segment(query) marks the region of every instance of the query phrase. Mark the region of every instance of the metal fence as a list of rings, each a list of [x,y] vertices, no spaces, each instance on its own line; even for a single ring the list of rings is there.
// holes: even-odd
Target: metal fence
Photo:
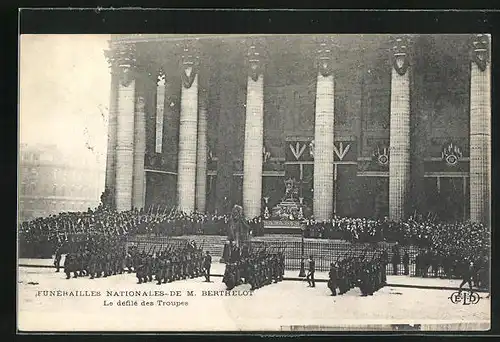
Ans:
[[[332,240],[328,241],[304,241],[304,250],[305,266],[307,269],[307,260],[310,256],[314,257],[317,272],[330,270],[330,264],[340,260],[348,256],[358,256],[365,255],[365,258],[370,259],[375,255],[384,251],[388,254],[388,262],[386,269],[388,275],[405,275],[427,277],[452,278],[458,278],[452,267],[445,268],[440,260],[428,262],[426,266],[420,264],[420,269],[417,269],[416,260],[418,255],[422,250],[418,247],[412,245],[408,246],[404,246],[393,243],[380,242],[376,243],[353,243],[340,240]],[[282,250],[285,254],[285,268],[291,270],[299,270],[301,265],[302,257],[302,241],[252,241],[252,248],[257,249],[266,247],[269,250]],[[391,263],[394,254],[393,249],[396,244],[400,255],[400,262],[396,264]],[[403,265],[403,256],[406,252],[408,254],[409,264]]]
[[[393,248],[397,244],[384,242],[372,243],[349,242],[340,240],[323,240],[313,241],[309,240],[304,242],[304,262],[307,269],[307,260],[311,255],[314,257],[317,271],[328,271],[331,263],[342,259],[348,256],[359,256],[364,254],[367,259],[371,258],[377,253],[386,251],[388,255],[388,262],[386,269],[388,275],[404,275],[430,277],[453,278],[453,274],[439,263],[434,265],[430,264],[426,270],[417,270],[416,263],[416,257],[420,252],[419,247],[398,245],[401,261],[396,267],[396,273],[392,264]],[[253,250],[265,248],[269,251],[282,250],[285,254],[285,269],[299,271],[302,259],[302,241],[273,240],[267,241],[252,240],[250,243]],[[182,237],[135,236],[129,240],[129,246],[134,245],[140,250],[152,250],[151,246],[163,247],[172,246],[179,246],[185,244],[187,240]],[[202,243],[205,237],[200,236],[197,242],[205,250],[217,251],[220,255],[213,254],[217,257],[221,256],[225,239],[214,236]],[[408,253],[409,263],[406,268],[402,261],[404,253]]]
[[[393,249],[394,243],[352,243],[339,240],[331,240],[327,242],[304,241],[304,259],[307,269],[307,260],[310,256],[314,257],[317,272],[318,271],[328,271],[330,268],[330,264],[339,261],[348,256],[358,256],[365,255],[366,259],[371,259],[374,255],[383,251],[387,251],[389,263],[387,267],[388,274],[393,274],[393,265],[390,263],[393,256]],[[299,270],[302,259],[302,241],[251,241],[252,249],[282,250],[285,254],[285,267],[290,270]],[[415,256],[419,253],[419,249],[413,246],[405,247],[400,246],[399,250],[401,257],[407,252],[409,256],[408,274],[413,275],[417,272],[414,264]],[[399,263],[396,274],[401,275],[406,273],[402,263]]]

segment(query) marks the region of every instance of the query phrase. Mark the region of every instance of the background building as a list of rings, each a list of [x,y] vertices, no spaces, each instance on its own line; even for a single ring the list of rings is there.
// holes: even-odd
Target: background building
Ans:
[[[112,69],[106,184],[112,190],[118,210],[161,203],[185,210],[227,211],[234,203],[242,204],[248,217],[259,215],[266,197],[271,207],[279,203],[285,191],[285,180],[296,179],[301,196],[316,218],[326,219],[335,214],[343,216],[388,217],[397,221],[415,213],[432,214],[443,220],[490,221],[490,94],[489,39],[483,35],[423,35],[401,36],[377,35],[306,35],[220,36],[112,35],[110,51],[106,52]]]
[[[81,155],[73,156],[62,153],[55,145],[33,145],[21,144],[19,152],[19,220],[23,221],[68,211],[83,211],[97,206],[100,201],[100,196],[104,188],[104,170],[99,168],[95,160]]]

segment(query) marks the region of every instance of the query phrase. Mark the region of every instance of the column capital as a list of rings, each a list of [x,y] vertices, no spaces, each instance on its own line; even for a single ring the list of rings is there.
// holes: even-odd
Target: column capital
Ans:
[[[135,44],[127,43],[122,43],[119,42],[115,43],[110,43],[110,48],[104,51],[104,54],[109,64],[112,73],[119,75],[120,82],[123,86],[127,86],[132,81],[134,72],[137,67],[136,48]]]
[[[485,34],[476,34],[472,36],[471,41],[472,48],[471,51],[471,57],[472,61],[476,64],[481,71],[485,71],[487,65],[489,61],[489,52],[490,46],[489,35]]]
[[[248,67],[248,74],[253,81],[257,81],[262,74],[263,76],[264,68],[264,60],[263,51],[264,49],[258,41],[252,41],[248,43],[247,59]]]
[[[157,69],[156,74],[156,76],[155,80],[157,85],[166,80],[166,72],[164,67],[162,66],[161,66]]]
[[[333,54],[332,53],[333,42],[328,41],[324,40],[324,41],[319,42],[319,46],[317,51],[316,62],[316,66],[320,74],[324,77],[330,76],[333,72],[334,66]]]
[[[153,77],[155,73],[155,69],[154,64],[149,61],[140,59],[136,44],[132,43],[127,43],[119,42],[110,44],[110,49],[104,51],[105,56],[111,68],[111,72],[119,76],[120,82],[123,86],[128,86],[132,80],[146,76]]]
[[[182,52],[180,62],[181,73],[182,83],[184,88],[189,89],[193,83],[198,73],[199,69],[199,52],[195,43],[191,41],[187,41],[182,44]]]
[[[392,39],[391,58],[392,66],[396,71],[401,76],[405,75],[410,65],[410,53],[411,39],[409,35],[401,35],[395,37]]]

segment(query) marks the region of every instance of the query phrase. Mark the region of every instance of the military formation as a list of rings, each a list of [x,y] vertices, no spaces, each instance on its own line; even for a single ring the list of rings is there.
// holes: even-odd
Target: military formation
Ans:
[[[231,214],[203,213],[196,212],[188,213],[174,209],[161,208],[152,206],[147,210],[133,209],[129,211],[120,212],[101,206],[93,210],[89,209],[85,212],[67,212],[43,218],[39,218],[21,223],[19,231],[20,247],[20,253],[27,258],[44,258],[52,256],[61,243],[68,240],[75,235],[103,235],[126,236],[145,235],[168,236],[195,235],[228,235]],[[263,235],[263,222],[261,217],[245,220],[253,236]]]
[[[342,295],[355,287],[359,287],[362,296],[372,295],[378,290],[386,284],[386,261],[381,253],[377,253],[370,257],[366,257],[366,255],[356,256],[348,256],[339,261],[330,265],[328,287],[331,291],[333,296],[337,295],[338,288],[338,295]]]
[[[225,214],[187,213],[171,208],[152,206],[146,209],[118,212],[102,202],[98,208],[84,212],[67,212],[22,223],[19,230],[20,256],[33,258],[48,257],[55,254],[54,265],[58,273],[62,267],[67,279],[87,276],[91,279],[110,276],[126,272],[135,274],[139,283],[155,281],[160,284],[203,276],[210,282],[211,257],[191,242],[183,245],[172,245],[140,251],[126,246],[129,238],[138,235],[172,236],[181,235],[227,235],[229,242],[223,257],[226,264],[223,280],[228,290],[246,282],[254,289],[283,280],[285,265],[284,251],[251,248],[250,237],[263,235],[263,222],[261,216],[250,220],[244,217],[241,207],[237,206]],[[374,294],[386,281],[386,265],[391,262],[393,274],[460,278],[465,274],[474,273],[473,282],[482,286],[489,286],[489,253],[490,239],[489,230],[479,224],[469,222],[449,223],[436,223],[430,218],[417,217],[396,224],[383,220],[373,220],[361,218],[335,218],[328,221],[305,220],[304,236],[348,240],[353,242],[372,241],[395,241],[420,248],[420,252],[410,256],[406,250],[402,255],[397,249],[392,251],[390,261],[386,251],[370,259],[360,256],[345,257],[331,266],[328,285],[333,294],[342,294],[354,287],[359,287],[364,295]],[[314,261],[311,257],[307,282],[314,288]],[[414,264],[415,272],[409,272]],[[62,255],[66,256],[62,266]],[[397,271],[402,264],[402,272]]]
[[[222,280],[225,284],[228,291],[239,285],[244,284],[250,284],[251,290],[255,290],[267,285],[283,281],[285,266],[285,257],[283,251],[269,250],[265,248],[254,250],[248,244],[238,247],[230,243],[228,250],[224,275]]]
[[[56,250],[54,264],[57,273],[61,267],[61,258],[62,254],[66,254],[63,267],[67,279],[80,277],[87,276],[91,279],[110,276],[123,273],[125,269],[126,251],[126,241],[123,237],[117,236],[107,236],[99,235],[91,236],[75,235],[71,240],[61,243]]]
[[[439,253],[433,249],[421,249],[414,259],[415,267],[415,275],[421,277],[438,277],[443,276],[447,278],[460,279],[466,273],[470,263],[472,262],[474,266],[474,275],[473,279],[476,286],[487,287],[489,286],[489,276],[488,272],[489,268],[489,259],[487,255],[478,255],[473,258],[462,258],[456,255],[451,254]]]
[[[195,242],[189,242],[183,245],[172,245],[165,248],[162,245],[157,251],[155,246],[151,247],[147,253],[144,249],[140,254],[136,249],[131,249],[131,264],[138,280],[138,283],[146,283],[155,280],[158,285],[184,279],[191,279],[199,277],[206,274],[206,265],[202,249],[197,247]]]

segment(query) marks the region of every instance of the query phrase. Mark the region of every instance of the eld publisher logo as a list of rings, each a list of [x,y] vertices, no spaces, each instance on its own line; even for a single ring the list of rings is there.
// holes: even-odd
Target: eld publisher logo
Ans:
[[[477,304],[481,298],[478,293],[470,291],[466,291],[462,292],[457,291],[457,292],[452,293],[450,297],[448,297],[453,304],[458,304],[463,303],[461,304],[466,305]]]

